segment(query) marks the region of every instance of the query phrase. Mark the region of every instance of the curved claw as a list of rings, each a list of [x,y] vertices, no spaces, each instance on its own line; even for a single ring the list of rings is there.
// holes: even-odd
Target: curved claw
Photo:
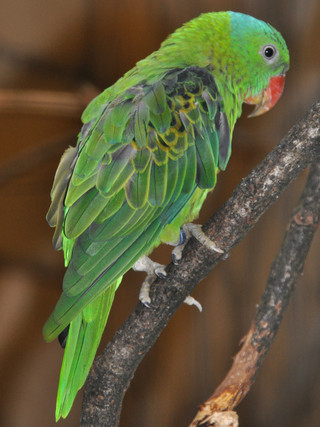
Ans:
[[[177,246],[172,250],[171,257],[172,261],[174,265],[178,265],[182,258],[182,253],[185,245],[183,244],[178,246]]]
[[[165,266],[161,265],[162,264],[154,263],[158,265],[159,266],[155,268],[154,272],[156,276],[162,279],[165,279],[167,276],[167,272],[165,270]]]
[[[139,299],[142,304],[148,308],[151,308],[151,299],[149,295],[150,285],[148,286],[144,286],[145,284],[145,282],[143,282],[139,294]]]
[[[190,234],[198,240],[202,245],[211,250],[218,253],[224,253],[224,251],[220,248],[216,246],[215,242],[210,239],[202,230],[202,226],[198,224],[189,223],[184,225],[188,230]]]
[[[201,313],[202,311],[202,305],[194,298],[190,296],[189,296],[185,298],[184,303],[187,303],[185,304],[192,306],[190,305],[195,305]]]

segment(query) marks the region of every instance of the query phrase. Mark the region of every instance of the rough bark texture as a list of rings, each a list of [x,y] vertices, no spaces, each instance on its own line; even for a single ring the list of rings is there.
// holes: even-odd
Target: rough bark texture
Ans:
[[[81,425],[88,426],[105,425],[110,427],[118,425],[123,398],[137,367],[186,296],[190,294],[194,288],[214,267],[225,255],[210,252],[191,238],[184,252],[183,260],[179,266],[169,265],[166,270],[169,275],[165,281],[158,279],[151,289],[152,307],[148,309],[139,303],[106,347],[101,356],[96,359],[85,386]],[[263,162],[249,174],[247,178],[243,179],[230,198],[213,216],[202,229],[227,253],[241,240],[289,184],[299,173],[320,156],[320,102],[317,102],[311,109],[289,132],[285,138],[268,154]]]
[[[293,212],[280,250],[272,265],[265,291],[255,317],[245,338],[241,349],[235,357],[232,366],[224,380],[217,388],[213,394],[200,408],[190,427],[208,427],[217,425],[215,420],[217,413],[224,414],[220,411],[229,411],[235,408],[248,392],[267,353],[275,337],[291,295],[300,276],[316,229],[319,224],[320,210],[320,161],[312,165],[304,191],[297,206]]]

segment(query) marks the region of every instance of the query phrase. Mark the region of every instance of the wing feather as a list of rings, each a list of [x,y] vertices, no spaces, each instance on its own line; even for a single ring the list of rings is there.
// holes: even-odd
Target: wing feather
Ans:
[[[67,211],[64,222],[64,233],[66,237],[70,239],[74,239],[84,232],[88,227],[98,216],[107,204],[109,199],[104,196],[95,188],[91,188],[70,207]]]
[[[197,183],[199,188],[206,189],[215,187],[217,173],[216,168],[213,152],[210,139],[207,133],[205,131],[204,137],[198,134],[196,136],[195,144],[197,156]]]
[[[149,203],[153,206],[160,206],[164,201],[167,189],[168,181],[168,162],[164,163],[165,164],[158,165],[154,162],[151,167],[150,176],[150,186],[148,198]]]
[[[134,170],[131,160],[134,155],[135,155],[136,151],[131,144],[123,146],[116,151],[112,155],[112,160],[110,164],[105,165],[101,165],[98,173],[96,182],[96,186],[100,193],[106,196],[111,196],[122,189],[126,183],[133,174]]]

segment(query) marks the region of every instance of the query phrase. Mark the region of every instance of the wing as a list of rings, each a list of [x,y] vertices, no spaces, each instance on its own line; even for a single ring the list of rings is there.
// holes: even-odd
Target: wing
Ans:
[[[106,106],[99,117],[84,125],[77,147],[66,152],[57,171],[52,193],[53,200],[48,215],[49,224],[56,227],[54,242],[56,249],[63,247],[68,265],[63,284],[63,293],[44,329],[45,338],[49,341],[55,338],[83,308],[115,282],[122,275],[144,254],[148,254],[157,242],[164,227],[173,221],[190,199],[196,188],[211,189],[215,186],[218,169],[224,169],[230,156],[230,129],[217,88],[212,75],[209,71],[198,67],[189,67],[183,70],[174,70],[168,73],[159,81],[152,84],[142,83],[129,89],[111,103]]]

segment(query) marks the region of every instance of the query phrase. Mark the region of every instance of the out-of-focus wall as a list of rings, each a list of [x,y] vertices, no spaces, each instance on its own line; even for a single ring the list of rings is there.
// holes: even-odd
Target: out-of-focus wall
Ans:
[[[286,38],[291,54],[291,68],[287,76],[285,91],[279,104],[266,115],[250,120],[245,117],[251,109],[245,106],[245,115],[238,121],[233,142],[233,154],[226,172],[221,175],[216,189],[203,208],[200,222],[204,222],[218,206],[226,200],[236,185],[285,134],[288,130],[320,96],[320,4],[318,0],[224,0],[123,0],[119,1],[77,0],[0,0],[0,321],[0,425],[5,427],[54,426],[54,406],[62,353],[57,343],[44,344],[40,330],[59,297],[64,270],[62,254],[54,251],[51,245],[52,232],[45,220],[55,168],[64,149],[75,142],[80,126],[80,109],[69,115],[63,111],[53,114],[44,105],[39,112],[1,104],[1,95],[5,89],[22,90],[34,89],[75,92],[85,88],[93,93],[111,84],[137,61],[156,49],[165,37],[184,22],[206,11],[235,10],[250,14],[273,24]],[[307,173],[303,173],[233,252],[229,259],[221,264],[197,288],[193,295],[203,304],[203,313],[186,306],[181,307],[139,368],[125,399],[121,427],[165,426],[170,427],[185,426],[193,418],[198,404],[208,397],[224,376],[244,334],[248,328],[266,281],[270,265],[280,245],[290,213],[302,189]],[[318,426],[320,385],[320,329],[319,256],[320,242],[318,234],[309,254],[305,269],[274,345],[249,395],[239,407],[241,425],[248,427]],[[107,341],[135,306],[143,274],[129,272],[118,291],[103,342]],[[61,425],[78,426],[81,401],[80,395],[70,415]],[[169,262],[169,249],[161,246],[153,257],[164,263]]]

